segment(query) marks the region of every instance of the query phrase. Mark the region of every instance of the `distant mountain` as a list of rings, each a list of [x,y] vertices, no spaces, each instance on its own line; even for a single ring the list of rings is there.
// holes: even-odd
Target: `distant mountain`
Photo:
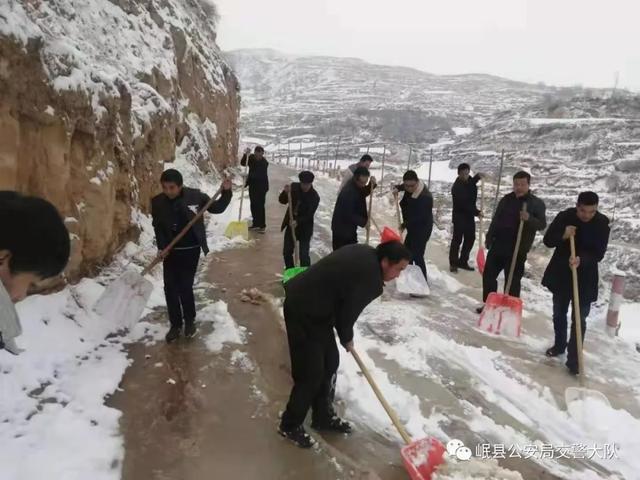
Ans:
[[[434,148],[436,160],[448,158],[452,167],[464,160],[476,169],[497,174],[501,149],[506,151],[503,190],[508,190],[509,176],[517,169],[525,168],[533,174],[534,187],[547,203],[550,217],[562,209],[572,205],[579,191],[592,188],[601,195],[601,209],[612,217],[615,208],[616,225],[612,235],[613,246],[607,262],[627,271],[640,266],[640,223],[636,209],[640,199],[640,97],[630,92],[534,85],[483,74],[453,75],[434,75],[411,68],[377,65],[353,58],[316,57],[287,55],[273,50],[237,50],[225,54],[240,80],[242,101],[242,135],[270,144],[272,150],[286,148],[287,143],[303,135],[309,141],[328,142],[332,145],[325,155],[332,159],[334,149],[339,141],[341,158],[357,158],[362,143],[392,144],[389,161],[398,165],[389,175],[398,175],[404,167],[410,147],[415,161],[425,158],[428,151]],[[634,297],[640,297],[640,280],[629,278],[629,294]],[[449,186],[435,184],[431,187],[446,203]],[[322,151],[309,148],[309,155],[322,155]]]

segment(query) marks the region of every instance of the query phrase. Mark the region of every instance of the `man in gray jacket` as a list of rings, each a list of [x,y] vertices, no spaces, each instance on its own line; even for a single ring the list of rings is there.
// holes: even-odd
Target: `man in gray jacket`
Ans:
[[[67,264],[70,253],[70,243],[69,234],[60,215],[54,206],[44,199],[27,196],[11,191],[0,191],[0,273],[0,348],[17,355],[20,351],[14,339],[21,334],[22,330],[14,304],[25,298],[30,287],[43,280],[60,274]]]

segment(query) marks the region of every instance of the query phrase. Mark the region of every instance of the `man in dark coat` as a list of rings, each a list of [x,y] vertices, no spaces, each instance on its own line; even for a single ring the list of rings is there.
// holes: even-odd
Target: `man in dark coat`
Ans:
[[[403,183],[395,187],[394,195],[398,195],[400,191],[404,192],[400,205],[402,213],[402,223],[401,228],[407,230],[407,235],[405,239],[405,246],[411,251],[413,256],[412,260],[421,270],[427,279],[426,265],[424,257],[427,243],[433,230],[433,198],[426,186],[418,177],[415,171],[409,169],[403,176]]]
[[[375,178],[370,176],[368,169],[359,166],[355,171],[353,177],[339,193],[336,202],[334,209],[331,226],[332,230],[332,242],[334,251],[343,246],[357,243],[357,227],[365,227],[368,221],[368,214],[366,197],[375,189],[376,183]]]
[[[368,171],[373,161],[372,157],[368,154],[364,154],[357,163],[352,164],[348,166],[349,167],[342,172],[342,179],[341,184],[339,189],[341,190],[352,180],[355,170],[360,167],[365,167]]]
[[[264,150],[262,146],[256,146],[253,154],[249,155],[250,149],[247,149],[241,160],[241,165],[244,166],[248,165],[248,173],[246,185],[249,189],[250,206],[252,217],[252,224],[248,229],[255,230],[259,233],[265,233],[266,229],[266,215],[265,211],[266,195],[269,189],[268,168],[269,164],[267,160],[264,156]]]
[[[483,274],[483,303],[490,293],[497,291],[497,276],[504,270],[506,284],[515,246],[520,220],[524,221],[522,237],[519,250],[517,254],[513,279],[508,296],[520,297],[521,281],[524,271],[527,255],[531,248],[537,231],[545,230],[546,224],[546,207],[543,201],[534,195],[530,190],[530,174],[520,170],[513,176],[513,192],[503,197],[498,204],[486,236],[486,246],[489,250]],[[521,210],[526,203],[526,211]],[[483,307],[477,309],[480,313]]]
[[[179,338],[184,322],[184,333],[187,338],[193,337],[196,332],[195,319],[196,315],[193,285],[201,251],[206,255],[209,251],[207,243],[204,221],[201,217],[176,244],[163,260],[164,290],[171,327],[166,336],[166,341],[171,342]],[[157,246],[162,252],[172,241],[204,206],[210,199],[207,195],[196,189],[184,187],[182,175],[176,170],[170,169],[163,172],[160,179],[163,192],[152,199],[152,216]],[[208,211],[215,214],[223,212],[229,204],[232,196],[230,180],[224,179],[222,186],[223,190],[220,198],[209,207]]]
[[[453,206],[452,210],[453,232],[449,254],[450,271],[455,273],[460,268],[471,271],[475,270],[468,263],[470,253],[475,241],[475,217],[483,214],[476,206],[477,196],[477,182],[484,176],[479,173],[470,178],[470,166],[462,162],[458,167],[458,176],[451,189]],[[459,250],[462,243],[462,251]]]
[[[354,245],[346,246],[328,255],[288,282],[285,287],[284,315],[291,360],[291,369],[294,385],[279,427],[279,433],[301,447],[309,448],[314,444],[302,425],[308,412],[312,407],[312,429],[347,433],[351,432],[351,425],[338,417],[333,407],[336,378],[339,362],[339,353],[334,334],[335,330],[343,347],[349,352],[353,348],[354,324],[365,307],[376,298],[382,294],[384,283],[397,277],[410,261],[412,255],[400,242],[392,241],[374,248],[366,245]]]
[[[586,319],[589,315],[591,304],[597,300],[599,279],[598,264],[603,258],[607,249],[610,230],[608,217],[597,211],[599,200],[597,193],[587,191],[579,194],[576,207],[562,211],[554,219],[544,237],[544,245],[556,249],[545,271],[541,284],[553,292],[553,319],[555,334],[555,344],[546,351],[546,355],[552,357],[563,355],[567,346],[567,312],[573,296],[571,265],[577,266],[582,334],[583,342],[586,331]],[[571,335],[568,345],[568,356],[566,365],[571,373],[578,374],[577,347],[575,318],[572,311]],[[576,249],[576,260],[571,258],[569,239],[572,235],[575,239]]]
[[[288,205],[289,191],[291,196],[294,224],[296,239],[299,243],[300,266],[310,266],[311,262],[309,253],[314,224],[314,216],[319,204],[320,198],[317,192],[313,187],[314,174],[309,171],[302,171],[298,177],[301,183],[294,183],[285,186],[279,197],[279,202],[284,205]],[[286,209],[280,231],[285,231],[284,236],[283,255],[286,269],[294,268],[294,244],[291,232],[289,208]]]

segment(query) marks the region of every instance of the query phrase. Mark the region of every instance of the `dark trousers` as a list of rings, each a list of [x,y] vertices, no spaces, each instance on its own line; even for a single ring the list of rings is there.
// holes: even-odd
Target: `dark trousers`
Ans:
[[[572,296],[569,294],[553,294],[553,319],[555,335],[555,348],[561,352],[568,350],[567,365],[574,367],[578,366],[577,352],[576,326],[573,308],[571,314],[571,334],[569,342],[567,344],[567,317],[569,306],[572,302]],[[580,308],[582,332],[582,341],[584,341],[587,326],[586,319],[590,313],[591,303],[583,301],[580,301]]]
[[[418,232],[408,231],[404,244],[412,252],[412,260],[421,270],[426,280],[427,274],[425,260],[424,256],[428,239],[427,232]]]
[[[295,267],[294,260],[294,244],[290,228],[291,227],[287,227],[284,232],[283,254],[285,266],[287,269]],[[310,245],[311,237],[307,235],[297,236],[299,248],[300,262],[300,266],[311,266],[310,253]]]
[[[505,287],[508,280],[509,271],[511,264],[512,254],[499,252],[495,248],[491,248],[487,255],[485,267],[483,274],[483,303],[487,298],[490,292],[497,292],[497,278],[503,270],[505,274]],[[507,292],[510,296],[519,297],[521,290],[521,280],[524,273],[524,267],[526,259],[526,255],[519,255],[516,261],[512,283],[509,292]]]
[[[252,226],[262,228],[266,227],[266,220],[265,205],[267,192],[265,190],[249,187],[250,208],[252,216]]]
[[[337,234],[336,232],[332,232],[332,246],[334,251],[344,246],[358,243],[357,236],[357,232],[355,232],[351,235]]]
[[[172,327],[181,327],[183,322],[190,323],[195,321],[196,313],[193,286],[200,255],[200,247],[182,250],[172,250],[163,262],[164,289],[170,323]]]
[[[467,264],[469,260],[469,256],[475,241],[475,221],[473,217],[468,218],[454,220],[453,225],[453,232],[449,254],[449,264],[452,266],[457,266],[460,264]],[[461,243],[463,248],[460,250]]]
[[[303,324],[304,319],[290,311],[285,302],[284,315],[290,354],[292,379],[294,383],[286,409],[282,417],[281,426],[282,430],[289,430],[302,425],[310,408],[312,409],[312,418],[314,422],[322,422],[334,417],[333,401],[335,396],[336,376],[339,364],[339,353],[332,327],[328,325],[313,327],[309,327]]]

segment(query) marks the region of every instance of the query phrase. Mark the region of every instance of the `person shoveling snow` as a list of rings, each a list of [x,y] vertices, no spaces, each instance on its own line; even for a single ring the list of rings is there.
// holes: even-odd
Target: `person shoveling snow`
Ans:
[[[10,191],[0,191],[0,225],[4,225],[0,231],[0,348],[17,355],[21,351],[14,339],[23,333],[14,304],[25,298],[30,287],[43,280],[60,274],[67,264],[70,254],[70,240],[69,233],[60,215],[54,206],[46,200]]]
[[[334,334],[335,329],[342,345],[349,352],[353,347],[353,327],[362,310],[371,302],[382,294],[384,282],[395,279],[408,264],[412,257],[411,252],[398,241],[381,244],[376,248],[365,245],[344,246],[321,260],[285,284],[284,316],[291,360],[291,369],[294,385],[278,430],[281,435],[301,447],[310,448],[314,443],[302,425],[308,412],[312,407],[312,429],[351,433],[351,425],[337,416],[333,406],[336,376],[339,363],[339,353]]]
[[[553,294],[553,319],[555,335],[554,344],[546,350],[546,356],[553,357],[563,355],[568,347],[567,367],[572,374],[578,374],[578,366],[576,332],[576,326],[574,314],[572,318],[570,339],[567,343],[567,315],[569,306],[572,300],[572,285],[570,263],[570,237],[574,237],[577,253],[576,264],[580,289],[579,296],[579,310],[581,315],[582,341],[587,327],[586,319],[589,315],[591,304],[597,300],[599,279],[598,264],[604,257],[607,249],[610,229],[608,217],[597,211],[599,200],[598,195],[593,192],[581,192],[578,197],[576,207],[562,211],[554,219],[544,237],[544,243],[547,247],[556,249],[545,271],[542,282]]]

